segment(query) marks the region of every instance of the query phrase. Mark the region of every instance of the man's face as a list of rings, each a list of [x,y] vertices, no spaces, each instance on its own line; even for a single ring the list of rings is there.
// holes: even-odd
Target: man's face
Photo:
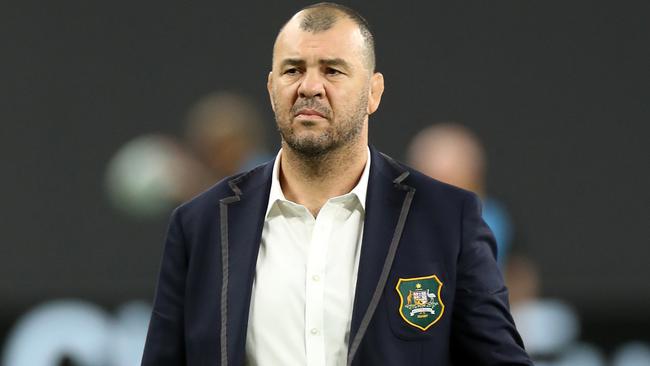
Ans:
[[[369,97],[372,87],[373,79],[379,77],[368,69],[364,55],[364,40],[357,25],[345,18],[339,19],[329,30],[313,33],[300,29],[298,16],[289,22],[278,37],[274,50],[273,65],[272,71],[269,75],[268,88],[279,131],[289,148],[306,156],[319,156],[340,147],[355,144],[367,144],[367,118],[378,106],[378,98]],[[383,79],[381,85],[383,91]]]

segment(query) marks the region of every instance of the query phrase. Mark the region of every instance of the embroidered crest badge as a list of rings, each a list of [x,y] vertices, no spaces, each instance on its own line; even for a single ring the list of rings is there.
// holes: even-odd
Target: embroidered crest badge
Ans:
[[[411,278],[400,278],[397,283],[396,289],[400,297],[400,305],[399,312],[401,316],[408,324],[421,330],[425,331],[434,324],[442,317],[444,310],[444,305],[440,296],[441,293],[442,283],[435,274],[430,276]]]

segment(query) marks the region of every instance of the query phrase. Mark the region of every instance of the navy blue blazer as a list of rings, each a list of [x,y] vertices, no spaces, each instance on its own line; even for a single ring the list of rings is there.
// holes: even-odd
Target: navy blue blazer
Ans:
[[[348,366],[451,365],[531,365],[509,312],[507,291],[495,260],[495,244],[492,234],[481,218],[479,201],[474,194],[434,180],[404,166],[371,148],[372,157],[368,187],[363,238],[349,339]],[[247,172],[224,180],[173,212],[166,242],[142,364],[146,366],[209,365],[244,365],[246,332],[254,273],[271,183],[273,161]],[[405,309],[405,302],[412,303],[412,294],[400,296],[398,281],[435,275],[440,285],[435,286],[440,304],[428,310],[436,321],[425,326]],[[282,336],[282,325],[278,323],[278,337]],[[426,294],[420,299],[426,304]]]

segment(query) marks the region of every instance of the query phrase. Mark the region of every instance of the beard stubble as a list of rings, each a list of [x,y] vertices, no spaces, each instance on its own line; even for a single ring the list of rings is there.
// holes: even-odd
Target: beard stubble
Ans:
[[[337,121],[333,121],[333,114],[330,108],[324,105],[314,98],[299,98],[289,111],[289,115],[285,117],[275,114],[276,124],[283,140],[290,149],[307,160],[319,160],[332,152],[349,146],[357,140],[361,133],[366,115],[366,109],[368,98],[367,94],[361,94],[356,103],[350,110]],[[328,125],[325,130],[315,135],[301,136],[297,135],[293,123],[299,123],[308,128],[313,126],[317,123],[310,121],[294,121],[294,117],[299,110],[305,108],[312,109],[322,114],[327,120]],[[276,111],[280,110],[278,104],[274,106]]]

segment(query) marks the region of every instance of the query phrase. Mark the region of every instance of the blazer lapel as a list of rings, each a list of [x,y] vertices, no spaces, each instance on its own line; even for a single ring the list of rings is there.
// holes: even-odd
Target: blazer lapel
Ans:
[[[390,158],[371,148],[372,158],[371,162],[363,237],[349,341],[348,365],[351,365],[383,292],[400,239],[415,191],[415,189],[403,183],[409,173]]]
[[[221,365],[240,365],[244,363],[246,331],[247,326],[252,285],[264,221],[264,215],[269,196],[273,163],[271,162],[250,172],[235,178],[228,182],[234,195],[220,200],[220,218],[222,273],[221,302],[221,331],[220,335],[221,353]]]

